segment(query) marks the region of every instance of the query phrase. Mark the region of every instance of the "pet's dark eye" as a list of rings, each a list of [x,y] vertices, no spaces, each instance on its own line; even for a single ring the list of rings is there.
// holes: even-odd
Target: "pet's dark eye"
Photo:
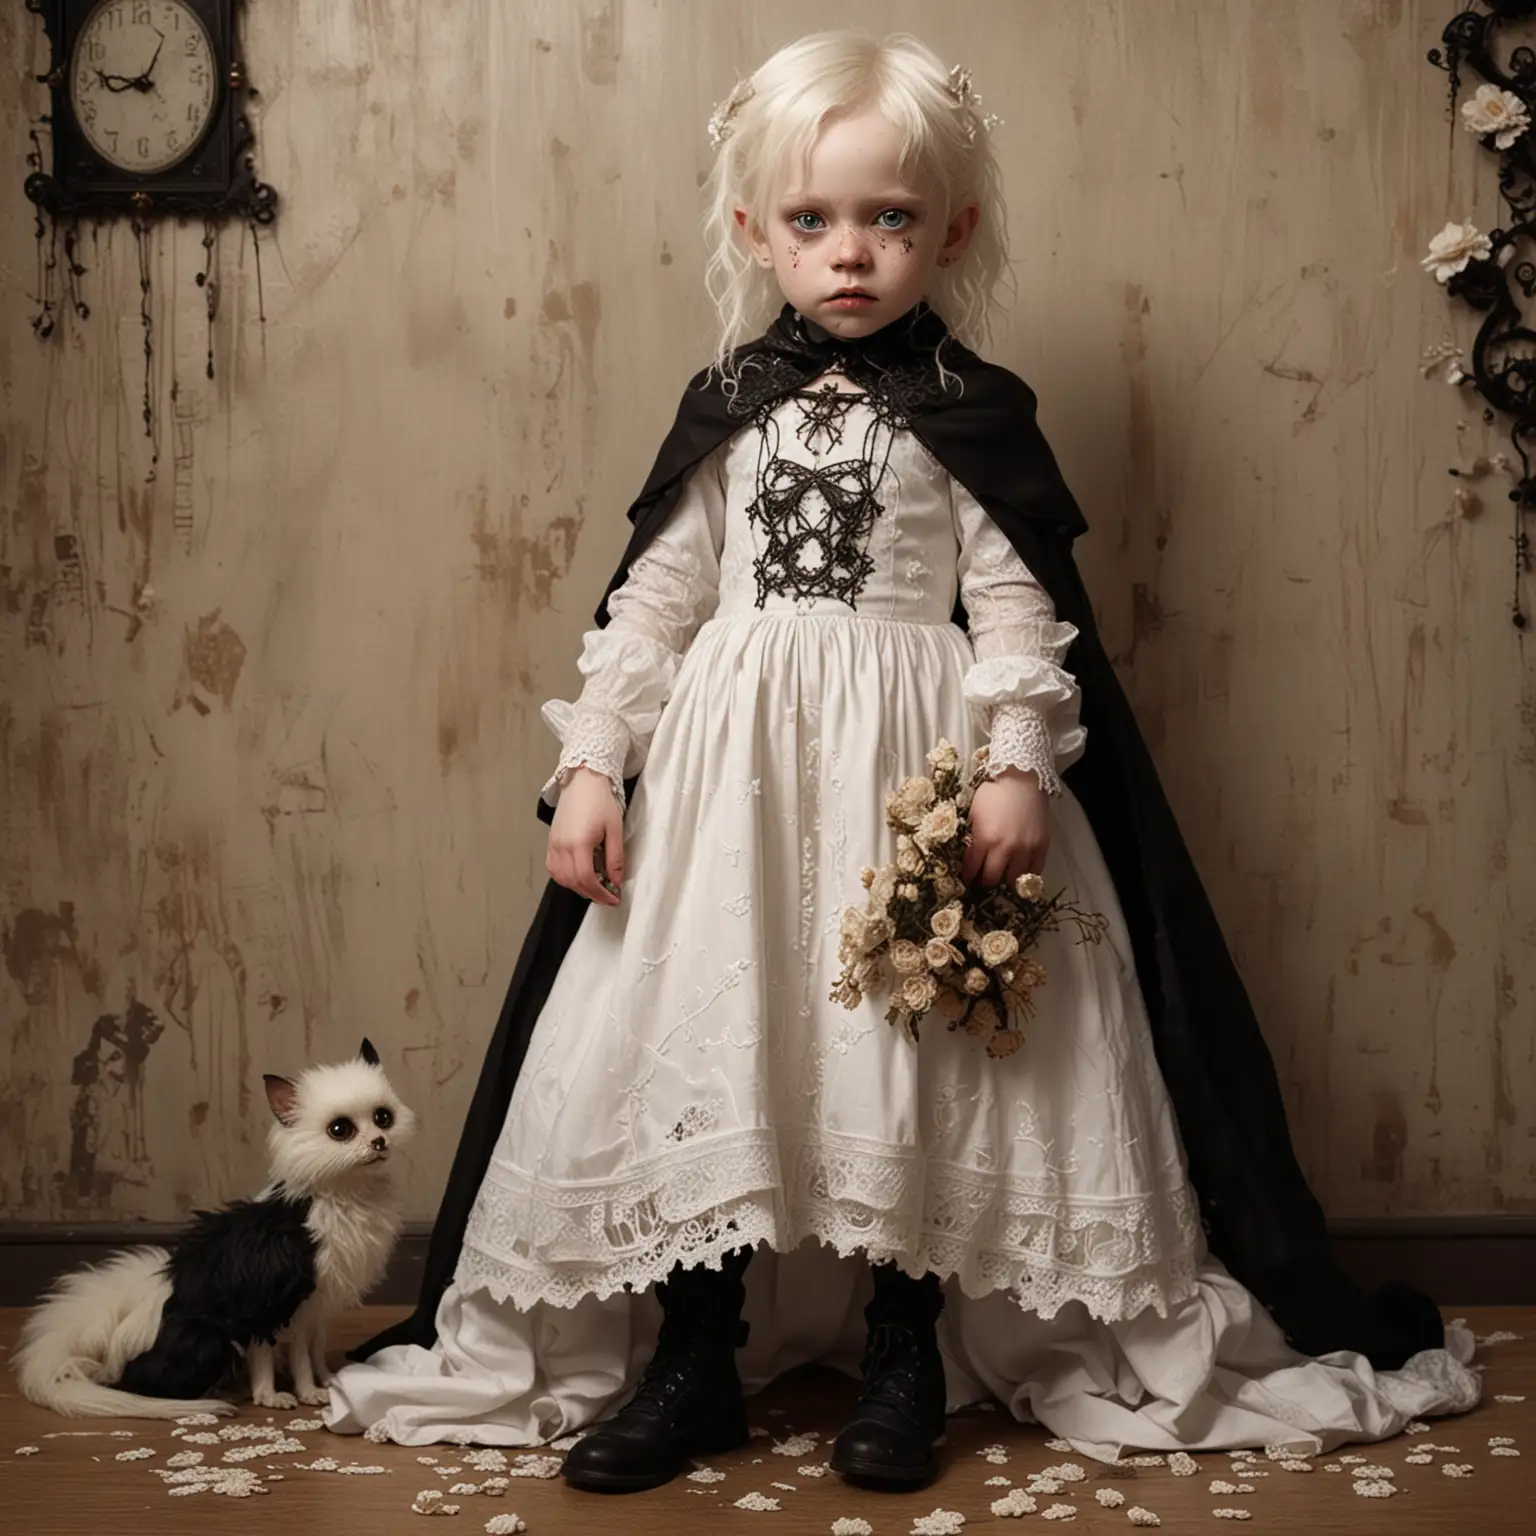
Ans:
[[[342,1142],[349,1140],[356,1134],[356,1126],[351,1119],[344,1117],[338,1117],[329,1123],[327,1130],[328,1134],[332,1139]]]
[[[373,1114],[373,1124],[380,1129],[389,1129],[394,1123],[394,1114],[388,1107],[378,1107]]]

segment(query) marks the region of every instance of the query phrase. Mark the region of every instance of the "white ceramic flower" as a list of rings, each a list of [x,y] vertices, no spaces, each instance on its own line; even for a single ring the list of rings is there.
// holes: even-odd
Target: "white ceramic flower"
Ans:
[[[1530,126],[1530,114],[1525,104],[1518,96],[1493,84],[1482,84],[1472,99],[1462,103],[1461,111],[1465,128],[1481,137],[1496,135],[1496,147],[1501,150],[1507,150]]]
[[[1449,221],[1430,242],[1429,253],[1420,264],[1442,284],[1465,269],[1472,260],[1486,260],[1492,253],[1491,239],[1470,222],[1458,223]]]

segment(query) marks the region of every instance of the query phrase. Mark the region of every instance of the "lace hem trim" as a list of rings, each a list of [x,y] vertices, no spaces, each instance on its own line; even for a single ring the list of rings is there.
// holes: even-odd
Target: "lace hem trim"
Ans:
[[[845,1257],[861,1252],[872,1262],[893,1261],[912,1275],[956,1276],[965,1295],[977,1297],[1005,1288],[1020,1307],[1048,1320],[1073,1300],[1102,1322],[1128,1320],[1150,1307],[1163,1317],[1193,1294],[1204,1241],[1189,1184],[1154,1194],[1075,1201],[1027,1188],[1028,1181],[971,1170],[906,1153],[818,1141],[793,1148],[784,1172],[771,1134],[745,1137],[704,1137],[612,1184],[550,1185],[493,1160],[469,1221],[455,1279],[524,1311],[541,1301],[562,1307],[657,1283],[679,1262],[719,1269],[724,1252],[760,1242],[786,1253],[813,1236]]]
[[[586,766],[607,777],[621,808],[626,804],[623,771],[632,736],[624,720],[617,713],[578,703],[566,716],[564,744],[554,773],[540,792],[550,805],[558,804],[558,792],[566,786],[575,767]]]

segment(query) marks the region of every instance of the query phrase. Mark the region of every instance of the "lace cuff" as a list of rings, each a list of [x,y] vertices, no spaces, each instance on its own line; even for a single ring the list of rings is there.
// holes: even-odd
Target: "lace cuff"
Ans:
[[[1056,768],[1058,750],[1050,729],[1040,711],[1029,705],[1003,703],[993,711],[986,777],[993,780],[1010,767],[1035,772],[1041,789],[1048,795],[1060,795],[1064,786]]]
[[[600,707],[579,703],[574,706],[563,705],[556,715],[564,745],[554,773],[542,788],[541,797],[552,806],[558,804],[559,792],[569,782],[574,767],[586,766],[608,777],[621,809],[625,807],[624,766],[631,744],[630,732],[620,715]],[[547,720],[553,709],[553,704],[545,706]]]

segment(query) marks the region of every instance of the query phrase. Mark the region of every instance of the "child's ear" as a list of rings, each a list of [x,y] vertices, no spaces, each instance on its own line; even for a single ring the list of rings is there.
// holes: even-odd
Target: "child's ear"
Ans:
[[[757,222],[750,217],[749,210],[737,205],[733,210],[734,219],[743,236],[748,247],[760,265],[772,266],[772,253],[768,242]]]
[[[380,1065],[380,1057],[369,1039],[364,1037],[361,1043],[359,1054],[362,1060],[369,1065],[376,1067]]]
[[[297,1089],[293,1082],[280,1076],[265,1074],[263,1079],[268,1103],[275,1118],[285,1126],[290,1124],[297,1107]]]

